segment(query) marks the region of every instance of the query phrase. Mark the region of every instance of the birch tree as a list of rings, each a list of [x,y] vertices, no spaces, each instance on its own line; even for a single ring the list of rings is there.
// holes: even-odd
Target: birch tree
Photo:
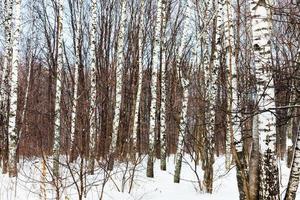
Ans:
[[[208,44],[210,33],[207,27],[211,22],[209,18],[209,14],[208,10],[212,7],[211,1],[207,2],[207,7],[205,13],[204,25],[203,42],[204,51],[203,54],[203,64],[205,84],[206,90],[205,97],[207,110],[205,112],[205,116],[206,134],[204,140],[205,144],[207,145],[205,149],[205,156],[206,156],[204,164],[203,162],[204,174],[204,186],[207,193],[212,193],[213,187],[213,175],[214,153],[214,141],[213,141],[215,129],[215,113],[217,90],[217,77],[219,68],[217,63],[210,63],[209,59],[210,55],[214,57],[214,61],[216,61],[215,46],[215,42],[212,42],[212,46]],[[211,48],[211,52],[210,53],[209,48]]]
[[[181,44],[180,45],[178,52],[177,65],[177,67],[176,67],[180,82],[183,89],[182,105],[180,118],[179,131],[177,148],[176,155],[176,161],[174,177],[174,181],[175,183],[179,183],[180,181],[180,177],[182,161],[184,148],[184,144],[186,132],[187,124],[187,114],[188,104],[189,88],[188,90],[189,82],[189,78],[187,77],[187,73],[183,73],[183,72],[180,60],[180,55],[183,55],[184,48],[187,44],[191,36],[191,33],[192,27],[189,26],[189,16],[192,12],[193,11],[189,8],[192,6],[188,2],[182,1],[183,11],[183,19],[182,23],[183,23]]]
[[[229,169],[231,164],[231,160],[230,156],[232,153],[236,164],[237,174],[237,179],[240,195],[240,199],[249,199],[248,188],[248,184],[247,175],[244,169],[246,167],[245,158],[243,154],[243,143],[241,131],[241,118],[239,97],[238,90],[238,74],[237,63],[235,62],[234,41],[234,37],[232,13],[232,5],[229,0],[225,0],[225,20],[224,22],[226,59],[227,75],[227,107],[227,122],[226,145],[226,168]]]
[[[124,65],[124,53],[123,53],[125,42],[125,34],[127,13],[126,2],[128,1],[122,0],[121,1],[121,12],[120,25],[120,29],[118,35],[117,57],[116,68],[116,76],[115,97],[115,104],[113,120],[113,128],[111,138],[111,142],[109,150],[109,169],[113,169],[114,158],[114,154],[116,150],[120,121],[121,104],[122,100],[122,77]]]
[[[161,140],[160,145],[161,143],[160,152],[160,157],[161,161],[160,166],[161,170],[166,170],[166,153],[167,149],[166,138],[167,137],[166,132],[166,100],[167,96],[166,81],[166,67],[167,69],[166,60],[166,17],[167,11],[166,13],[167,5],[167,0],[164,0],[163,5],[164,3],[163,9],[164,9],[162,13],[161,32],[161,66],[161,95],[160,116],[160,128]]]
[[[274,84],[272,76],[271,63],[271,44],[270,38],[272,26],[270,20],[271,14],[270,7],[270,2],[263,0],[259,1],[255,0],[250,2],[250,7],[252,19],[252,44],[254,51],[254,57],[255,73],[257,81],[257,92],[258,116],[258,122],[259,140],[261,151],[261,160],[260,175],[261,179],[260,184],[260,198],[265,199],[279,199],[278,170],[275,151],[276,135],[276,131],[275,127],[276,121],[275,115],[271,109],[275,107],[275,101]]]
[[[138,61],[138,77],[137,90],[134,112],[134,118],[132,136],[133,153],[135,157],[135,155],[137,150],[137,135],[138,121],[139,113],[141,98],[142,85],[143,71],[143,46],[144,26],[144,0],[141,0],[140,3],[140,9],[139,26],[139,31],[138,36],[139,34],[138,43],[138,51],[139,56]]]
[[[6,2],[5,0],[4,11],[5,12],[4,27],[5,40],[4,53],[3,64],[1,76],[0,100],[0,104],[1,126],[1,133],[2,137],[1,144],[1,156],[3,160],[3,173],[7,173],[8,157],[8,145],[7,147],[8,139],[8,133],[7,135],[8,127],[8,115],[7,111],[9,95],[8,93],[9,89],[9,77],[11,69],[12,49],[12,22],[13,4],[13,0],[7,0]]]
[[[96,139],[96,97],[97,93],[96,88],[96,81],[97,83],[96,76],[97,71],[96,68],[96,46],[97,20],[97,2],[96,0],[92,0],[91,3],[91,7],[92,17],[91,21],[90,42],[90,57],[91,67],[90,65],[91,70],[90,79],[91,83],[90,90],[90,116],[89,123],[90,127],[89,154],[89,169],[92,175],[94,172],[95,153]]]
[[[284,200],[294,200],[296,197],[296,193],[298,188],[300,177],[300,123],[298,126],[297,138],[294,150],[293,160],[288,184],[287,189]]]
[[[82,8],[82,0],[77,0],[76,3],[76,14],[75,21],[76,19],[75,36],[75,55],[74,76],[74,80],[73,78],[74,84],[74,88],[72,104],[71,123],[71,155],[74,150],[75,146],[75,133],[76,123],[77,109],[78,99],[79,79],[79,66],[81,62],[80,55],[81,57],[81,44],[80,46],[81,40],[81,22],[82,18],[81,14]]]
[[[9,77],[10,87],[10,94],[9,98],[10,100],[8,124],[8,128],[9,142],[8,140],[9,148],[9,175],[12,176],[16,176],[17,172],[17,148],[18,142],[17,123],[17,119],[16,121],[17,115],[18,85],[18,81],[19,57],[19,52],[20,30],[20,19],[21,5],[21,1],[19,0],[15,0],[14,15],[15,26],[14,28],[13,43],[12,66],[11,73]]]
[[[55,103],[55,113],[54,134],[53,155],[53,173],[55,177],[59,177],[59,164],[60,153],[61,131],[61,106],[62,84],[62,80],[63,76],[62,72],[63,68],[63,40],[62,36],[63,26],[63,0],[57,0],[57,4],[58,8],[57,13],[57,60],[56,81]]]
[[[153,61],[152,65],[151,84],[151,93],[150,114],[150,118],[149,139],[149,148],[148,152],[147,171],[147,177],[154,177],[153,167],[154,161],[154,156],[155,136],[156,113],[157,95],[157,76],[160,63],[160,59],[159,58],[160,54],[161,42],[161,32],[163,24],[161,23],[163,22],[162,17],[166,15],[163,13],[165,10],[165,0],[157,0],[157,11],[154,36],[153,49],[152,61]]]

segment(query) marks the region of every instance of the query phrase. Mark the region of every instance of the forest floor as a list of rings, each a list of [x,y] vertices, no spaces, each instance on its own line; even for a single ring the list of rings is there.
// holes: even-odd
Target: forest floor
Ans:
[[[174,156],[168,159],[166,171],[161,171],[159,159],[155,161],[154,178],[146,178],[146,159],[143,159],[140,164],[136,166],[124,163],[120,164],[116,163],[116,166],[113,171],[108,172],[100,167],[96,167],[95,174],[93,175],[82,176],[83,184],[86,188],[85,192],[87,200],[99,200],[102,192],[103,200],[200,200],[238,200],[238,190],[236,180],[235,168],[233,167],[229,171],[225,170],[224,157],[216,158],[214,166],[214,190],[213,194],[206,194],[200,191],[197,176],[202,182],[203,178],[203,173],[200,166],[195,165],[187,155],[183,162],[181,177],[182,177],[180,184],[173,183],[174,163]],[[22,160],[20,167],[20,171],[17,178],[10,178],[6,175],[0,175],[0,200],[28,200],[55,199],[56,195],[55,185],[59,188],[60,199],[67,200],[74,200],[78,199],[78,191],[81,191],[80,186],[80,161],[75,164],[65,165],[60,170],[61,177],[59,184],[53,184],[51,177],[51,173],[48,173],[43,181],[41,160],[37,159],[34,160]],[[279,164],[281,193],[283,197],[289,176],[289,170],[283,161]],[[46,197],[40,193],[44,187],[46,191]],[[133,183],[131,178],[134,170],[135,168],[134,179]],[[300,191],[299,191],[296,199],[300,200]],[[82,169],[87,169],[84,163]]]

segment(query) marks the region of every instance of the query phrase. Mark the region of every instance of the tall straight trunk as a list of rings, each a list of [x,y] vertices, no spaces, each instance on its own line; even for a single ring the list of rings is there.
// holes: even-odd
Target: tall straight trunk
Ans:
[[[206,193],[212,193],[213,189],[213,175],[214,153],[214,147],[215,119],[215,114],[217,91],[217,80],[219,68],[219,64],[216,63],[216,59],[217,55],[216,50],[216,42],[217,41],[213,40],[211,45],[208,44],[210,32],[208,29],[204,32],[203,41],[204,50],[203,57],[204,75],[206,91],[205,97],[207,110],[205,112],[205,134],[204,141],[206,146],[205,151],[205,158],[203,163],[204,175],[204,185]],[[208,2],[205,17],[206,15],[205,25],[205,29],[209,24],[209,14],[208,10],[212,7],[212,2]],[[216,30],[216,25],[215,20],[211,20],[213,21],[214,31]],[[209,58],[214,58],[214,63],[210,62]],[[211,48],[211,55],[209,55],[209,48]],[[217,51],[219,51],[218,46],[217,44]]]
[[[7,134],[8,128],[8,105],[9,93],[8,95],[9,87],[9,78],[11,69],[11,65],[10,65],[12,57],[12,16],[13,4],[13,0],[7,0],[4,5],[5,9],[5,19],[4,23],[5,45],[2,71],[1,75],[0,102],[0,107],[1,133],[1,156],[0,154],[2,161],[3,159],[3,167],[2,171],[4,174],[7,173],[8,167],[8,132]]]
[[[115,103],[113,121],[113,128],[111,138],[111,142],[109,150],[109,169],[112,169],[113,167],[114,162],[114,158],[116,150],[118,135],[120,123],[121,101],[122,102],[122,79],[123,70],[125,62],[124,53],[123,53],[125,42],[125,33],[127,13],[126,2],[128,1],[122,0],[121,1],[121,10],[120,29],[118,35],[117,57],[116,68],[116,74],[115,99]]]
[[[17,172],[17,159],[16,157],[18,141],[17,124],[17,114],[18,80],[19,57],[19,51],[20,29],[20,19],[21,5],[21,1],[19,0],[15,0],[15,4],[14,15],[15,23],[13,41],[12,67],[11,73],[9,78],[10,86],[10,93],[9,97],[10,101],[9,112],[8,124],[9,122],[8,128],[8,132],[9,138],[8,136],[9,150],[9,175],[13,177],[16,176]]]
[[[183,73],[180,56],[184,54],[184,52],[183,51],[189,40],[191,33],[189,32],[190,28],[189,26],[190,22],[189,19],[189,15],[191,15],[192,11],[190,10],[190,6],[187,2],[183,1],[182,1],[184,17],[182,23],[183,23],[182,34],[183,34],[178,52],[177,61],[177,65],[176,67],[180,82],[183,89],[182,105],[181,110],[179,129],[178,141],[176,153],[176,160],[174,177],[174,181],[175,183],[179,183],[180,181],[180,177],[184,147],[184,142],[186,133],[187,121],[188,100],[189,92],[189,81],[187,73]]]
[[[270,21],[271,13],[269,5],[271,3],[264,0],[252,0],[251,3],[252,29],[252,44],[254,51],[254,57],[255,71],[257,82],[257,89],[258,119],[259,142],[261,149],[260,185],[259,195],[261,199],[279,199],[279,185],[277,161],[275,152],[276,134],[276,118],[271,109],[276,107],[275,106],[274,82],[272,77],[271,62],[271,43],[270,38],[272,25]]]
[[[287,188],[286,194],[284,199],[287,200],[294,200],[296,197],[296,193],[298,188],[300,177],[300,122],[298,125],[297,140],[295,145],[293,159],[292,166],[290,174],[290,176]]]
[[[89,161],[88,165],[90,173],[93,174],[94,172],[95,157],[96,137],[96,97],[97,93],[96,89],[97,77],[96,72],[97,74],[96,65],[96,43],[97,19],[97,2],[96,0],[92,0],[91,4],[92,20],[91,18],[90,45],[90,53],[91,67],[90,65],[91,70],[90,79],[91,83],[90,90],[90,113],[89,126],[90,130],[89,141]]]
[[[139,53],[138,64],[138,77],[137,90],[134,112],[134,116],[132,136],[133,154],[135,157],[137,150],[137,137],[138,121],[139,113],[141,98],[142,85],[143,71],[143,45],[144,25],[144,0],[141,0],[140,8],[141,10],[139,22],[139,34],[138,48]]]
[[[241,118],[239,97],[238,90],[238,72],[237,65],[235,57],[234,48],[234,36],[232,16],[232,5],[229,0],[225,0],[225,40],[226,56],[227,78],[227,98],[228,102],[227,117],[227,122],[226,145],[226,163],[227,169],[229,169],[231,162],[230,156],[232,151],[232,153],[236,164],[237,174],[237,178],[238,186],[240,194],[240,199],[247,199],[249,198],[247,174],[245,169],[246,167],[246,162],[245,157],[243,151],[243,143],[241,131]]]
[[[53,155],[53,175],[56,177],[60,176],[59,175],[59,161],[60,156],[61,134],[61,106],[62,86],[62,82],[63,74],[62,76],[63,64],[63,40],[62,36],[63,26],[62,19],[63,21],[62,15],[63,17],[63,0],[58,0],[57,5],[58,5],[57,22],[57,46],[58,50],[57,51],[57,63],[56,80],[55,101],[55,115],[54,130],[54,134]]]
[[[233,110],[233,104],[237,105],[237,102],[231,102],[236,100],[234,99],[233,98],[233,90],[238,88],[232,88],[233,80],[233,71],[236,67],[234,62],[232,48],[233,42],[233,27],[232,20],[231,5],[229,1],[225,0],[224,13],[225,17],[224,24],[224,30],[225,44],[226,58],[225,56],[226,62],[226,81],[227,99],[227,103],[226,124],[226,146],[225,150],[226,154],[226,169],[230,169],[231,162],[232,148],[233,127],[233,123],[238,123],[231,120],[236,120],[232,118],[233,114],[232,112]],[[239,131],[241,130],[236,130]]]
[[[162,37],[161,50],[161,79],[160,83],[161,85],[161,95],[160,116],[160,133],[161,137],[160,146],[160,166],[161,170],[166,170],[166,162],[167,144],[166,137],[167,139],[166,126],[166,100],[167,96],[166,79],[166,72],[167,68],[166,59],[166,17],[167,11],[166,13],[167,5],[167,0],[164,0],[163,4],[164,4],[163,8],[164,8],[162,15],[162,28],[161,39]]]
[[[213,64],[215,68],[220,69],[221,63],[223,60],[222,61],[223,48],[224,40],[223,42],[224,34],[224,0],[216,0],[217,4],[216,5],[216,18],[214,23],[215,35],[215,51],[213,57]],[[220,146],[218,141],[217,136],[215,136],[216,142],[216,149],[218,157],[219,155],[219,146]],[[225,158],[226,168],[227,166],[227,161],[230,160],[230,156],[228,160],[228,155],[226,149],[225,150]],[[218,97],[220,94],[221,89],[218,89]],[[227,137],[225,142],[226,144],[227,146]]]
[[[291,93],[289,103],[289,108],[287,114],[288,118],[289,116],[290,118],[288,121],[286,129],[287,134],[287,166],[290,167],[291,167],[292,162],[293,150],[293,131],[295,118],[294,115],[296,111],[296,109],[292,107],[295,105],[296,101],[296,87],[295,85],[296,81],[292,81],[291,86]],[[300,50],[298,50],[297,56],[295,64],[296,66],[294,67],[299,67],[300,59]]]
[[[160,62],[159,55],[160,57],[161,39],[162,17],[166,15],[162,13],[165,12],[165,1],[163,0],[158,0],[157,3],[157,14],[156,18],[154,38],[153,47],[152,69],[151,80],[151,94],[150,113],[150,117],[149,138],[148,161],[147,162],[147,177],[154,177],[153,167],[154,159],[155,136],[156,111],[157,101],[157,79],[158,71],[160,64],[159,60]]]
[[[292,90],[292,93],[290,97],[290,102],[289,104],[290,108],[288,110],[287,114],[290,119],[288,121],[286,129],[287,135],[287,166],[290,167],[291,167],[292,162],[293,144],[293,139],[292,141],[293,135],[294,119],[293,115],[295,111],[294,110],[293,105],[296,99],[295,91]],[[292,87],[293,89],[293,85],[292,83]]]
[[[73,160],[74,152],[75,148],[75,143],[76,125],[77,107],[78,101],[79,95],[78,97],[79,81],[79,67],[81,63],[81,58],[80,60],[81,52],[81,44],[80,46],[81,38],[81,22],[82,0],[77,0],[76,5],[77,5],[76,14],[76,23],[75,38],[76,36],[75,43],[75,53],[76,59],[74,69],[74,81],[73,86],[74,84],[74,89],[72,103],[71,123],[71,142],[70,146],[71,150],[71,160]]]

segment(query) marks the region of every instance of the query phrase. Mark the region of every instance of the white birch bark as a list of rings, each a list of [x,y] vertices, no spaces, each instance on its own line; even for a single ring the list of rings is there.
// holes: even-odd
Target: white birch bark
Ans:
[[[114,153],[116,150],[117,140],[120,122],[121,103],[122,101],[122,72],[124,64],[124,53],[123,53],[125,42],[125,38],[126,18],[126,2],[128,1],[122,0],[121,3],[121,11],[120,28],[118,36],[117,56],[116,71],[116,75],[115,104],[113,122],[113,130],[111,138],[111,142],[109,152],[110,150],[110,154]]]
[[[226,82],[227,90],[227,120],[226,143],[226,167],[229,171],[232,161],[232,154],[236,165],[237,175],[237,181],[240,195],[240,199],[249,199],[248,176],[245,169],[246,167],[245,155],[243,153],[243,145],[241,129],[241,118],[239,97],[238,90],[238,72],[234,49],[234,44],[233,15],[233,6],[230,0],[225,0],[225,22],[224,22],[226,58],[226,66],[227,78]]]
[[[12,56],[12,18],[13,0],[6,0],[5,3],[4,7],[5,13],[4,29],[5,39],[4,54],[2,71],[1,76],[0,100],[0,115],[2,122],[3,126],[1,135],[2,133],[1,147],[4,149],[1,151],[2,155],[1,155],[3,160],[2,165],[3,163],[3,173],[7,172],[8,157],[7,140],[8,140],[7,135],[7,129],[8,115],[7,110],[9,95],[8,93],[9,89],[9,77],[11,69],[11,65],[10,64]]]
[[[132,137],[133,153],[135,156],[137,149],[137,136],[138,120],[140,104],[142,87],[143,69],[143,43],[144,23],[144,0],[141,0],[141,4],[140,8],[141,10],[139,22],[140,27],[139,32],[139,38],[138,47],[139,51],[138,66],[138,78],[136,100],[134,112],[134,117],[133,128]]]
[[[295,81],[292,81],[291,86],[291,91],[288,113],[287,111],[287,116],[290,117],[290,118],[287,123],[286,131],[287,137],[287,150],[286,148],[287,156],[287,166],[290,167],[291,165],[291,161],[292,161],[291,157],[293,146],[293,140],[292,142],[293,134],[293,128],[295,117],[293,116],[295,113],[295,108],[293,108],[296,102],[296,92]],[[300,49],[297,54],[296,64],[295,64],[296,66],[299,65],[300,61]]]
[[[53,173],[55,177],[59,176],[59,163],[60,151],[61,129],[61,104],[62,86],[62,82],[63,74],[62,76],[63,64],[63,40],[62,36],[63,26],[62,19],[63,21],[63,0],[58,0],[57,2],[58,8],[57,25],[58,30],[57,34],[57,43],[58,47],[57,56],[57,63],[56,78],[56,82],[55,103],[55,114],[54,135],[53,156]]]
[[[164,0],[163,3],[164,4],[163,9],[164,9],[162,15],[162,25],[161,32],[162,30],[161,37],[161,57],[162,55],[161,62],[161,95],[160,116],[160,132],[161,136],[160,147],[160,160],[161,158],[160,166],[161,170],[166,170],[166,152],[167,148],[166,139],[166,110],[166,91],[167,93],[166,84],[166,67],[167,69],[166,60],[166,13],[167,15],[166,10],[167,0]]]
[[[14,28],[13,43],[12,66],[12,68],[9,80],[10,84],[10,102],[9,113],[8,124],[9,122],[8,128],[8,132],[9,138],[8,136],[9,152],[9,172],[10,176],[16,176],[17,170],[17,165],[16,167],[17,162],[16,157],[18,141],[17,124],[16,118],[17,116],[17,109],[18,79],[19,57],[19,51],[20,29],[20,19],[21,5],[21,1],[19,0],[15,0],[14,15],[15,26]]]
[[[177,62],[177,74],[178,72],[180,82],[183,89],[182,105],[181,112],[179,128],[178,142],[177,146],[176,155],[176,161],[174,177],[174,181],[175,183],[179,183],[180,181],[180,177],[182,161],[183,154],[184,148],[184,142],[186,133],[187,121],[188,102],[189,90],[188,91],[189,83],[189,78],[188,78],[186,73],[183,73],[182,66],[180,66],[181,61],[179,56],[183,55],[184,51],[183,53],[184,48],[187,44],[190,38],[192,28],[188,25],[190,24],[189,17],[189,16],[192,12],[190,8],[191,5],[188,4],[188,2],[183,1],[182,4],[184,10],[183,12],[184,14],[182,23],[183,23],[181,44],[178,51]]]
[[[225,45],[226,51],[227,83],[227,107],[228,105],[227,112],[227,121],[226,144],[226,168],[229,169],[231,164],[232,146],[234,141],[235,146],[234,146],[237,153],[242,152],[242,142],[240,120],[241,116],[239,110],[238,90],[237,86],[238,82],[237,77],[237,67],[235,62],[234,51],[234,36],[232,16],[232,5],[229,0],[225,0],[225,24],[224,22],[225,28]]]
[[[71,151],[74,147],[75,149],[75,134],[76,122],[77,110],[78,98],[79,78],[79,67],[81,60],[80,62],[81,49],[80,45],[81,31],[81,18],[82,4],[82,0],[77,0],[77,4],[76,19],[76,23],[75,38],[76,36],[75,43],[75,53],[76,59],[75,57],[74,76],[74,89],[72,103],[71,123]]]
[[[226,121],[227,125],[226,130],[226,146],[225,151],[226,165],[226,169],[230,169],[232,153],[231,148],[232,148],[233,126],[232,128],[233,123],[232,120],[233,112],[232,114],[233,106],[233,94],[232,81],[233,74],[232,74],[235,67],[235,66],[232,49],[233,41],[233,35],[231,5],[229,1],[225,0],[224,13],[225,17],[224,24],[225,39],[226,61],[226,73],[227,77],[226,81],[227,97],[227,106]]]
[[[91,173],[92,174],[93,174],[94,168],[94,160],[96,141],[96,94],[97,96],[96,87],[96,72],[97,74],[96,65],[96,43],[97,21],[97,2],[96,0],[92,0],[91,5],[92,18],[91,21],[90,42],[90,54],[91,64],[90,68],[91,72],[90,77],[91,84],[90,93],[90,116],[89,123],[90,127],[89,148],[89,169]]]
[[[290,174],[290,176],[287,188],[286,194],[284,199],[287,200],[294,200],[296,197],[296,193],[298,188],[300,177],[300,123],[298,126],[297,139],[294,150],[294,152],[292,166]]]
[[[255,71],[257,82],[257,101],[259,113],[258,116],[258,122],[259,140],[262,156],[260,176],[261,177],[260,186],[260,198],[265,199],[279,199],[278,170],[275,151],[276,145],[276,120],[275,116],[270,109],[275,107],[274,81],[272,77],[271,62],[271,46],[270,35],[272,26],[270,20],[270,2],[263,0],[258,1],[256,0],[252,0],[250,6],[251,6],[252,26],[252,44],[254,51],[254,57]]]
[[[288,121],[286,129],[287,139],[287,166],[290,167],[291,167],[291,154],[293,146],[293,140],[292,142],[293,136],[293,127],[295,118],[293,117],[295,110],[293,107],[293,105],[296,100],[296,96],[295,92],[297,91],[293,91],[294,84],[292,82],[292,91],[291,89],[292,95],[291,93],[289,107],[287,114],[288,117],[291,117]]]
[[[206,30],[203,39],[204,43],[203,64],[205,72],[204,74],[205,78],[206,90],[206,94],[207,110],[205,113],[206,134],[205,141],[206,145],[207,145],[205,149],[205,153],[207,157],[204,166],[205,170],[204,171],[204,186],[207,193],[212,193],[213,172],[214,154],[214,145],[213,138],[214,140],[215,122],[215,108],[216,104],[217,86],[217,77],[219,68],[215,62],[212,66],[209,61],[209,49],[212,45],[208,44],[209,38],[209,30]],[[206,27],[209,23],[209,13],[207,10],[205,15],[207,19],[205,21]],[[207,2],[207,7],[211,9],[211,2]],[[215,57],[217,56],[215,53]]]
[[[149,139],[148,162],[147,163],[147,177],[152,177],[154,176],[153,169],[154,155],[155,139],[155,129],[156,117],[157,95],[157,77],[160,61],[159,57],[160,55],[161,40],[162,16],[166,16],[161,13],[165,10],[164,5],[162,0],[158,0],[157,3],[157,13],[155,27],[153,50],[153,55],[152,59],[153,61],[152,65],[151,84],[151,93],[150,114],[150,118]]]

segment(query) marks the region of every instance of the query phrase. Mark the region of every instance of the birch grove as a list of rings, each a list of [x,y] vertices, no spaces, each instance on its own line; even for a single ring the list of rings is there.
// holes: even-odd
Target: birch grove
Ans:
[[[300,117],[299,72],[299,37],[300,33],[299,2],[263,0],[235,1],[224,0],[206,1],[185,0],[120,1],[47,0],[39,1],[3,0],[0,6],[0,164],[1,177],[0,198],[25,198],[25,189],[28,194],[27,198],[86,199],[128,198],[169,199],[182,198],[181,191],[187,199],[199,198],[228,199],[297,199],[299,194],[298,188],[300,176],[299,165],[300,150],[299,121]]]

